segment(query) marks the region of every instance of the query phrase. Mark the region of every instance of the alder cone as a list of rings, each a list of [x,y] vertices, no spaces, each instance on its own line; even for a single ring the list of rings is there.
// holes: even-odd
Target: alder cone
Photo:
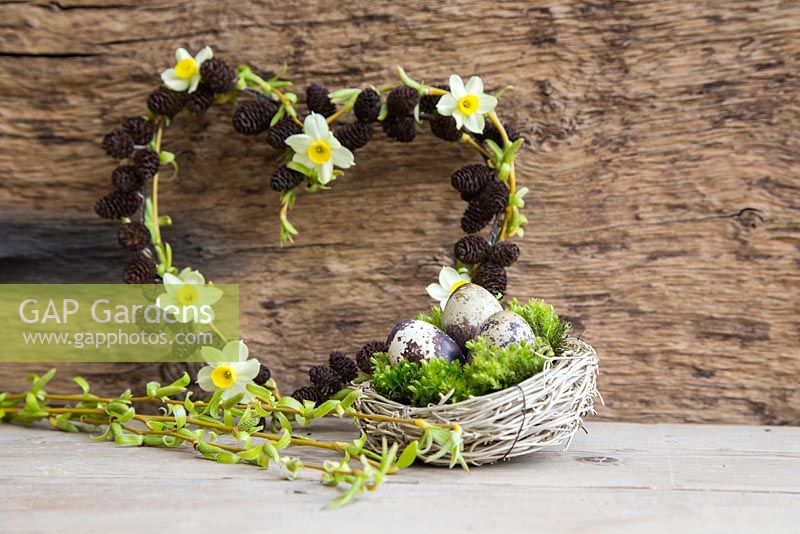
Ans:
[[[171,90],[164,87],[159,87],[148,95],[147,103],[148,109],[153,113],[157,115],[162,115],[171,118],[183,109],[185,102],[185,93]]]
[[[355,361],[351,360],[344,352],[331,352],[329,359],[329,365],[332,370],[338,374],[345,383],[349,383],[358,376],[358,367]]]
[[[508,206],[509,200],[510,190],[503,182],[497,181],[491,181],[482,190],[478,201],[483,212],[491,216],[501,213]]]
[[[373,366],[371,360],[372,356],[377,352],[386,352],[388,349],[388,344],[384,341],[373,341],[364,345],[358,352],[356,356],[356,361],[359,368],[364,372],[368,374],[371,374],[373,370]]]
[[[155,124],[141,117],[129,117],[124,120],[122,124],[122,129],[131,136],[135,144],[142,145],[148,144],[151,140],[155,132]]]
[[[257,98],[257,99],[246,102],[237,107],[232,118],[232,123],[235,130],[240,133],[246,135],[256,135],[267,130],[270,126],[270,122],[277,111],[277,106],[271,101],[265,98]]]
[[[294,391],[290,396],[295,399],[302,403],[307,400],[311,401],[316,404],[318,404],[324,400],[324,398],[320,392],[316,388],[312,386],[304,386]]]
[[[413,88],[406,86],[401,86],[393,89],[389,94],[387,98],[387,104],[388,116],[396,118],[403,118],[412,113],[419,100],[419,93]]]
[[[473,234],[478,232],[481,230],[491,222],[493,215],[484,211],[481,206],[480,202],[470,202],[463,214],[460,222],[462,230],[468,234]]]
[[[290,136],[302,133],[302,127],[295,122],[290,118],[284,117],[273,126],[268,129],[266,134],[266,138],[269,145],[278,150],[286,148],[285,140]]]
[[[462,135],[462,131],[457,127],[456,122],[452,117],[442,116],[437,114],[432,117],[429,123],[431,131],[435,136],[445,141],[451,142],[455,142],[461,139]]]
[[[260,364],[260,368],[258,374],[254,380],[257,385],[263,386],[271,377],[271,372],[269,368],[263,364]]]
[[[415,120],[410,117],[388,117],[383,122],[383,130],[387,136],[399,142],[406,143],[410,143],[415,139],[416,133]]]
[[[160,158],[158,153],[148,148],[137,151],[133,156],[133,163],[139,176],[144,180],[152,178],[158,172],[160,165]]]
[[[307,87],[306,96],[306,103],[309,111],[320,114],[326,117],[333,115],[337,111],[336,106],[330,99],[328,95],[330,92],[328,88],[321,84],[315,83]]]
[[[156,266],[152,259],[141,256],[127,262],[123,269],[123,281],[128,284],[145,284],[152,283],[156,277]]]
[[[146,226],[140,222],[136,221],[122,225],[118,231],[118,243],[124,248],[135,252],[140,251],[150,244],[151,240],[150,232]]]
[[[131,192],[114,191],[109,194],[99,199],[95,205],[95,211],[98,216],[108,219],[119,219],[123,217],[129,217],[136,213],[141,204],[141,198],[137,193]]]
[[[204,113],[206,111],[212,106],[214,94],[213,90],[204,83],[200,83],[196,90],[187,97],[186,102],[186,107],[191,113],[198,114]]]
[[[437,109],[437,105],[442,95],[437,95],[425,94],[420,97],[419,102],[419,108],[421,113],[431,114],[438,113]],[[447,91],[449,91],[449,84],[438,84],[433,87]]]
[[[235,69],[229,66],[224,60],[217,58],[212,58],[203,62],[200,68],[202,82],[208,86],[214,93],[227,93],[234,89],[238,79],[238,76]]]
[[[359,121],[366,122],[373,122],[377,121],[380,112],[381,104],[381,98],[379,93],[373,89],[369,88],[362,91],[357,98],[353,108],[354,114]]]
[[[503,267],[509,267],[515,263],[518,259],[520,254],[519,246],[515,243],[508,241],[501,241],[494,246],[489,253],[489,260],[494,263]]]
[[[421,96],[419,102],[419,108],[421,113],[425,113],[432,114],[437,112],[437,104],[442,95],[430,95],[426,94]]]
[[[465,264],[476,264],[481,262],[485,259],[491,248],[491,246],[487,240],[481,236],[477,235],[469,235],[460,239],[454,246],[454,255],[460,261]]]
[[[106,154],[116,159],[123,159],[130,156],[134,149],[134,142],[130,135],[121,129],[115,129],[104,136],[102,142],[102,147]]]
[[[332,369],[327,366],[314,366],[309,371],[309,377],[311,382],[314,386],[322,395],[326,399],[341,389],[344,385],[342,378]]]
[[[491,181],[496,177],[495,171],[482,164],[469,164],[454,172],[451,178],[451,184],[458,192],[469,194],[477,194]]]
[[[124,165],[116,168],[112,174],[112,185],[118,190],[126,193],[136,191],[140,188],[143,183],[143,180],[137,171],[135,166],[131,165]]]
[[[473,280],[474,283],[483,287],[494,295],[504,295],[507,288],[507,274],[505,268],[492,262],[484,262],[479,268],[476,276]]]
[[[353,122],[355,123],[346,124],[336,129],[334,135],[344,147],[352,151],[363,147],[371,140],[373,133],[373,128],[371,123],[363,122]]]
[[[285,164],[276,170],[271,177],[270,182],[270,187],[273,191],[280,192],[288,191],[300,185],[305,179],[305,175],[299,172],[289,168]]]

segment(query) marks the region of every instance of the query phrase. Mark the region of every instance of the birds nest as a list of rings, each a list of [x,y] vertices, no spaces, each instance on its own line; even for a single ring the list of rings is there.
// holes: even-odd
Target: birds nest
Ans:
[[[407,406],[385,398],[374,391],[369,382],[361,383],[362,394],[357,403],[358,411],[370,414],[407,418],[419,418],[434,422],[450,423],[457,422],[463,428],[463,457],[471,465],[482,465],[532,453],[545,447],[561,445],[568,447],[574,435],[582,426],[583,416],[595,413],[594,402],[599,396],[596,385],[599,362],[595,349],[578,338],[571,337],[566,339],[561,352],[546,362],[543,371],[516,385],[503,390],[451,404],[444,398],[441,403],[424,407]],[[367,436],[367,445],[380,451],[382,438],[405,445],[421,437],[423,430],[413,426],[358,419],[358,424]],[[447,457],[435,458],[439,450],[435,444],[430,450],[420,456],[425,462],[437,465],[449,465]]]

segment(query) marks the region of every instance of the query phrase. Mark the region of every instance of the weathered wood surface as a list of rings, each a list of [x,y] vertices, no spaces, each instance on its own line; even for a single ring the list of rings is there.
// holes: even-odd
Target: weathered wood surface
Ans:
[[[196,48],[208,42],[229,61],[274,69],[286,61],[298,85],[319,81],[333,87],[389,81],[393,65],[403,64],[412,74],[435,82],[452,72],[481,74],[493,88],[514,84],[498,111],[518,125],[532,142],[521,158],[522,183],[532,188],[521,262],[511,271],[510,291],[519,297],[540,296],[554,303],[597,348],[603,362],[600,386],[607,403],[602,418],[647,421],[712,421],[783,424],[800,422],[800,351],[800,232],[798,116],[800,4],[782,1],[693,3],[680,1],[402,2],[249,2],[133,2],[109,4],[63,0],[56,2],[17,2],[0,5],[0,225],[0,281],[116,281],[125,256],[115,248],[114,225],[96,219],[91,210],[95,197],[108,188],[112,162],[100,154],[99,138],[126,115],[137,114],[178,44]],[[411,148],[378,140],[360,154],[356,168],[324,194],[302,196],[292,215],[302,233],[296,246],[277,248],[277,198],[264,183],[275,164],[263,142],[232,134],[227,110],[212,110],[205,119],[181,119],[166,137],[166,148],[178,153],[180,178],[164,186],[164,205],[177,224],[166,232],[180,259],[218,280],[243,284],[243,336],[288,387],[300,383],[305,369],[334,349],[355,350],[363,342],[384,336],[391,324],[429,305],[423,288],[448,259],[463,206],[448,185],[449,174],[473,155],[424,135]],[[112,391],[158,374],[149,366],[80,367]],[[20,366],[0,367],[1,384],[19,387]]]
[[[198,459],[191,450],[125,449],[106,443],[91,443],[87,436],[7,426],[0,428],[0,526],[11,532],[75,531],[88,532],[138,532],[167,525],[180,531],[199,528],[203,532],[236,526],[244,531],[270,529],[343,531],[356,525],[379,525],[390,532],[428,531],[437,532],[797,532],[800,508],[800,429],[784,427],[591,423],[588,436],[580,432],[568,451],[550,450],[497,465],[474,468],[469,472],[417,466],[392,477],[376,492],[364,495],[360,501],[333,513],[322,509],[336,494],[309,474],[292,483],[281,479],[279,474],[244,465],[222,465]],[[346,424],[331,422],[312,432],[317,439],[349,439],[354,433]]]

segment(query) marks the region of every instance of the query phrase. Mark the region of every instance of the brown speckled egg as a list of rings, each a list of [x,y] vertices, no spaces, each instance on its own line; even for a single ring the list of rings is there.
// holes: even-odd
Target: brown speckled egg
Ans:
[[[477,336],[481,325],[490,317],[496,313],[502,311],[502,307],[495,296],[481,286],[471,283],[460,286],[449,298],[443,313],[443,325],[446,332],[452,338],[464,349],[466,342]]]
[[[395,364],[404,358],[415,363],[424,359],[443,358],[452,361],[462,357],[462,351],[458,344],[444,332],[427,322],[418,320],[405,320],[398,323],[389,334],[387,342],[389,346],[388,351],[391,363]]]
[[[488,318],[481,327],[478,335],[483,337],[490,346],[505,347],[514,344],[518,344],[522,341],[532,342],[535,340],[535,336],[528,322],[522,316],[510,311],[501,311]]]

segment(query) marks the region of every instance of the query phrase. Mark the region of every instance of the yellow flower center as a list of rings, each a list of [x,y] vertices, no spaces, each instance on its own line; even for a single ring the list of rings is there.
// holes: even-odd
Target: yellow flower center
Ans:
[[[468,283],[470,282],[467,280],[459,280],[457,281],[451,285],[450,290],[449,290],[451,294],[456,291],[459,287]]]
[[[219,365],[212,371],[211,376],[212,381],[215,386],[222,389],[227,389],[235,383],[236,379],[236,373],[230,366],[224,365]]]
[[[458,108],[461,113],[468,116],[478,111],[479,104],[479,100],[478,96],[472,94],[468,94],[458,100]]]
[[[177,291],[176,299],[180,305],[185,306],[189,306],[195,304],[199,298],[199,294],[197,290],[193,284],[185,284]]]
[[[332,157],[332,151],[330,147],[326,142],[318,140],[313,142],[309,147],[307,151],[307,155],[311,161],[318,165],[324,164],[326,162]]]
[[[196,61],[193,58],[189,57],[181,60],[176,64],[175,68],[175,72],[178,77],[184,80],[189,80],[197,74],[199,69]]]

